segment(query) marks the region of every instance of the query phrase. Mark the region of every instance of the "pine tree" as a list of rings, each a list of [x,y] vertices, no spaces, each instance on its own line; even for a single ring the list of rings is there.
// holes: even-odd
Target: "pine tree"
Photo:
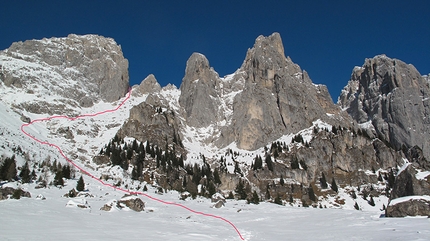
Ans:
[[[252,198],[250,201],[250,203],[259,204],[260,200],[258,195],[256,191],[254,190]]]
[[[311,184],[308,189],[308,195],[310,200],[315,202],[317,200],[312,186]]]
[[[21,179],[22,183],[29,183],[31,180],[31,175],[28,163],[27,161],[22,168],[20,173],[19,176]]]
[[[241,200],[245,200],[247,197],[247,195],[245,189],[244,183],[240,180],[237,186],[236,187],[235,192],[239,195],[239,199]]]
[[[268,155],[270,154],[266,155],[265,162],[269,170],[272,171],[274,170],[273,163],[270,155]]]
[[[221,182],[218,170],[216,167],[213,173],[214,179],[215,184],[221,184]]]
[[[234,173],[242,174],[240,173],[242,173],[240,168],[238,162],[235,162]]]
[[[71,179],[71,169],[69,165],[65,165],[61,168],[63,177],[67,179]]]
[[[15,156],[10,157],[12,158],[6,158],[3,163],[3,164],[0,168],[0,180],[11,181],[16,179],[17,175],[16,165]]]
[[[211,181],[209,181],[208,186],[208,191],[210,196],[214,195],[216,193],[216,189],[214,183]]]
[[[360,210],[359,206],[356,201],[354,207],[356,210]]]
[[[373,197],[371,196],[369,201],[368,202],[369,205],[374,206],[375,206],[375,203]]]
[[[279,205],[283,205],[282,200],[280,197],[279,193],[278,192],[276,199],[275,197],[274,203]]]
[[[55,177],[54,178],[54,183],[52,183],[56,186],[64,186],[64,183],[62,170],[58,170],[56,173]]]
[[[85,189],[85,185],[84,181],[83,176],[81,176],[78,181],[77,183],[76,190],[79,191],[84,191]]]
[[[320,179],[321,188],[323,189],[327,189],[328,188],[328,184],[327,183],[326,178],[323,172],[322,173],[322,177]]]
[[[299,169],[299,164],[298,160],[296,156],[294,156],[291,162],[291,168],[294,169]]]
[[[254,160],[253,171],[254,169],[254,171],[262,168],[262,160],[260,156],[258,155],[257,155]]]
[[[284,186],[284,182],[285,183],[282,175],[281,174],[280,181],[280,185],[283,186]]]
[[[331,185],[331,189],[336,192],[338,192],[338,188],[334,178],[333,177]]]

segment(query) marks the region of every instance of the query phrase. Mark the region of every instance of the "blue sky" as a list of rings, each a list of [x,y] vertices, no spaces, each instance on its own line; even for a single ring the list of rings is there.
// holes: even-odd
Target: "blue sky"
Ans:
[[[193,52],[199,52],[205,55],[214,69],[222,76],[232,73],[242,65],[247,49],[252,47],[256,38],[260,35],[269,35],[274,32],[279,32],[283,40],[286,55],[308,72],[314,83],[327,85],[335,102],[341,89],[346,85],[354,66],[361,66],[365,59],[381,54],[413,64],[423,74],[430,74],[430,1],[425,0],[397,1],[374,0],[350,1],[309,1],[305,0],[285,1],[266,0],[262,1],[238,1],[232,0],[202,1],[113,1],[109,0],[99,1],[41,1],[5,1],[1,3],[2,12],[0,16],[0,49],[7,49],[12,42],[53,37],[64,37],[71,33],[80,34],[95,34],[114,38],[122,47],[125,56],[129,61],[129,72],[131,85],[139,83],[149,74],[153,73],[162,86],[172,83],[179,87],[184,75],[186,61]]]

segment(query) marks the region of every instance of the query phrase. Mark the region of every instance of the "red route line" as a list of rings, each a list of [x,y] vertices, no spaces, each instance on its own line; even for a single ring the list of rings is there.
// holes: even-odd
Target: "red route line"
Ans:
[[[187,207],[187,206],[178,203],[172,202],[168,202],[154,197],[142,192],[132,192],[128,190],[121,188],[105,182],[98,178],[79,166],[73,161],[67,157],[59,146],[46,141],[39,140],[34,136],[25,131],[24,128],[29,126],[37,122],[48,121],[54,119],[66,119],[72,121],[83,118],[88,117],[94,117],[100,115],[117,111],[121,107],[123,106],[126,101],[130,98],[132,89],[130,88],[127,96],[116,108],[94,113],[95,114],[85,114],[74,117],[71,117],[64,115],[51,116],[46,118],[42,118],[36,119],[28,123],[22,124],[20,129],[24,134],[40,144],[50,146],[56,148],[59,152],[65,159],[68,162],[83,173],[105,186],[110,187],[123,192],[134,195],[139,195],[144,196],[150,199],[167,205],[171,205],[180,207],[189,211],[196,214],[205,216],[210,217],[221,220],[227,223],[232,226],[239,236],[241,240],[245,240],[236,226],[230,221],[222,217],[197,211]]]

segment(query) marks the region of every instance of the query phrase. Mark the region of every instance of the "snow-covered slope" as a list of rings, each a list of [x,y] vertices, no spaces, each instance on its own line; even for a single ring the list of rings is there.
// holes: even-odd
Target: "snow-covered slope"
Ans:
[[[32,193],[33,198],[22,198],[18,200],[8,200],[0,202],[0,220],[2,227],[0,234],[0,240],[74,240],[78,239],[93,240],[225,240],[241,240],[237,233],[227,224],[219,220],[191,213],[181,208],[162,204],[143,198],[145,205],[145,210],[141,212],[114,209],[110,212],[100,211],[99,208],[112,200],[121,198],[123,194],[101,186],[90,181],[86,181],[88,197],[65,198],[61,196],[76,185],[76,181],[70,180],[63,189],[54,188],[46,189],[34,189],[34,184],[21,186]],[[225,207],[218,209],[210,208],[213,204],[207,199],[201,199],[182,201],[178,200],[178,192],[169,192],[161,195],[155,193],[155,189],[150,187],[147,193],[163,200],[177,202],[199,211],[221,216],[229,220],[237,226],[245,240],[346,240],[430,240],[429,219],[425,218],[411,218],[397,219],[380,217],[380,211],[362,211],[338,209],[303,208],[263,203],[258,205],[248,204],[243,201],[227,200]],[[67,204],[85,204],[90,208],[80,208],[74,205]],[[37,194],[43,196],[47,200],[37,199]]]

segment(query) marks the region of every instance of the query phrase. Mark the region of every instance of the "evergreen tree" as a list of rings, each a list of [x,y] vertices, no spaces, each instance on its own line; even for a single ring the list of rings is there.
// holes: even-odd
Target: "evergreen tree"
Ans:
[[[6,158],[3,163],[3,164],[0,168],[0,180],[10,181],[15,180],[16,180],[17,174],[16,165],[15,156],[10,157],[12,158]]]
[[[275,197],[274,203],[279,205],[283,205],[282,200],[280,197],[279,193],[278,192],[276,199]]]
[[[265,197],[267,200],[271,198],[270,192],[270,188],[269,184],[267,184]]]
[[[234,199],[234,196],[232,192],[230,191],[228,196],[227,199]]]
[[[244,184],[241,179],[236,187],[235,192],[239,195],[239,199],[241,200],[245,200],[247,197],[247,193],[246,193]]]
[[[268,155],[270,154],[266,155],[265,162],[269,170],[272,171],[274,170],[273,163],[270,155]]]
[[[320,184],[322,189],[327,189],[328,187],[328,186],[324,172],[322,172],[322,177],[320,179]]]
[[[215,184],[221,184],[221,182],[218,170],[216,167],[213,173],[214,179]]]
[[[335,126],[332,126],[332,130],[331,130],[333,134],[337,135],[338,134],[338,130],[337,129]]]
[[[138,149],[139,147],[137,143],[136,139],[134,139],[132,145],[132,150],[136,152],[138,152]]]
[[[354,207],[356,210],[360,210],[359,206],[356,201]]]
[[[296,156],[294,156],[291,162],[291,168],[294,169],[299,169],[299,164],[298,160]]]
[[[338,192],[338,188],[334,178],[333,177],[331,185],[331,189],[336,192]]]
[[[258,155],[257,155],[254,160],[253,170],[257,170],[262,168],[262,158]]]
[[[388,181],[388,185],[390,188],[394,188],[393,187],[395,180],[395,176],[393,170],[391,169],[389,173],[387,181]]]
[[[254,190],[252,198],[249,202],[251,203],[258,204],[259,204],[260,200],[258,195],[256,191]]]
[[[67,179],[71,179],[71,169],[69,165],[65,165],[61,168],[63,177]]]
[[[238,162],[235,162],[234,174],[235,173],[241,174],[241,170],[239,166]]]
[[[85,189],[85,185],[84,180],[82,174],[77,183],[76,190],[79,191],[84,191]]]
[[[310,185],[308,189],[308,195],[310,200],[315,202],[317,199],[314,192],[312,185]]]
[[[280,185],[283,186],[284,186],[284,182],[285,183],[282,175],[281,174],[280,181]]]
[[[33,181],[37,179],[37,176],[34,169],[33,169],[30,176],[31,177],[31,181],[32,179]]]
[[[22,183],[29,183],[31,180],[31,175],[28,163],[29,162],[25,162],[24,166],[23,166],[19,175],[19,176],[21,179]]]
[[[214,195],[216,193],[216,189],[214,183],[211,181],[209,181],[208,186],[208,191],[210,196]]]
[[[56,186],[64,186],[63,174],[62,170],[58,170],[56,173],[56,175],[55,175],[53,184]]]
[[[120,151],[114,147],[112,150],[112,152],[110,156],[110,160],[112,164],[112,166],[120,165],[121,163]]]
[[[369,201],[368,202],[369,205],[374,206],[375,206],[375,203],[373,197],[371,196]]]

